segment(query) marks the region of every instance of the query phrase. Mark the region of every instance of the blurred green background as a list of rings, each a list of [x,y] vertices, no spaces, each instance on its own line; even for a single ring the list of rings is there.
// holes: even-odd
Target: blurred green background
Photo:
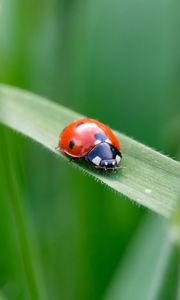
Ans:
[[[177,0],[149,0],[145,1],[135,0],[30,0],[0,0],[0,82],[21,87],[49,98],[89,117],[95,118],[124,133],[142,142],[174,157],[180,156],[180,107],[179,94],[180,64],[179,13],[180,5]],[[85,176],[70,165],[53,156],[40,146],[31,142],[23,137],[0,125],[0,291],[5,299],[33,299],[94,300],[103,298],[117,268],[120,264],[142,220],[149,212],[133,204],[127,199],[114,193],[90,178]]]

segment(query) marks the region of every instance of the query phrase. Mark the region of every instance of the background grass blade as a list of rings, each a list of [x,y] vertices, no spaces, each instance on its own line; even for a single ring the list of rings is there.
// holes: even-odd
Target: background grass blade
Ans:
[[[46,299],[44,289],[42,285],[42,281],[40,273],[39,264],[39,256],[38,259],[35,251],[36,247],[35,239],[32,238],[32,233],[30,229],[30,224],[28,224],[28,216],[26,212],[25,206],[25,202],[23,198],[22,188],[19,183],[20,181],[20,174],[17,172],[16,165],[18,163],[16,155],[18,147],[12,151],[14,143],[12,137],[7,136],[3,131],[6,131],[1,129],[1,141],[3,142],[3,146],[0,150],[0,167],[2,168],[4,177],[5,179],[5,183],[3,182],[1,189],[5,194],[5,190],[8,191],[9,197],[5,199],[7,203],[8,202],[10,210],[13,221],[11,219],[11,224],[13,224],[13,231],[15,231],[17,236],[16,240],[17,244],[18,251],[19,256],[18,258],[20,262],[18,266],[18,270],[21,275],[23,279],[22,286],[25,287],[23,291],[24,293],[28,294],[28,298],[36,300]],[[3,196],[1,201],[4,201],[5,197]],[[13,253],[16,253],[15,248]]]
[[[177,162],[131,139],[124,135],[116,133],[121,142],[124,156],[122,164],[122,168],[117,174],[105,175],[100,174],[92,170],[86,169],[86,171],[116,191],[121,193],[127,196],[133,200],[165,216],[169,216],[174,209],[176,200],[178,198],[180,177],[180,164]],[[54,152],[57,144],[59,133],[69,122],[82,116],[68,109],[44,99],[40,97],[19,89],[1,85],[0,88],[0,121],[6,125],[16,130],[38,142]]]
[[[166,220],[159,217],[150,216],[144,220],[144,221],[137,232],[133,241],[129,246],[127,253],[110,285],[104,300],[113,300],[117,299],[130,300],[144,300],[176,299],[175,295],[177,290],[178,284],[177,280],[176,280],[178,268],[177,259],[177,252],[170,240],[168,234],[169,224]]]
[[[7,300],[7,298],[5,298],[1,293],[0,295],[0,300]]]

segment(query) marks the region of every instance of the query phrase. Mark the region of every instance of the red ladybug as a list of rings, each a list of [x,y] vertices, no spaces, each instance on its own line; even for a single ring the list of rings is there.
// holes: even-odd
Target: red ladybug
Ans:
[[[113,169],[117,168],[121,160],[122,156],[120,150],[120,146],[119,142],[113,132],[108,127],[96,120],[85,118],[74,121],[70,124],[64,129],[60,135],[59,139],[58,148],[60,150],[65,154],[74,159],[78,158],[83,159],[88,162],[92,165],[98,168],[105,169]]]

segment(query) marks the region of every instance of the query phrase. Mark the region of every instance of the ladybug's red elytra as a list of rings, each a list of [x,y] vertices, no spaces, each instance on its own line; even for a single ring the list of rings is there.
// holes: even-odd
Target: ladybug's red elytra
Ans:
[[[60,135],[58,145],[58,149],[68,156],[73,159],[82,159],[86,161],[92,165],[98,168],[106,170],[109,169],[116,169],[121,161],[122,155],[120,151],[121,149],[119,141],[109,127],[96,120],[87,118],[83,118],[73,122],[63,129]]]

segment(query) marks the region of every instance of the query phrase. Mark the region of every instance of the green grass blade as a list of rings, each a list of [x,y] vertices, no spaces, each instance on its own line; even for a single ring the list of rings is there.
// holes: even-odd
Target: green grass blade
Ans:
[[[30,299],[38,300],[45,299],[44,292],[42,286],[42,280],[40,279],[37,261],[34,251],[34,245],[31,243],[35,241],[31,237],[31,233],[29,227],[27,225],[27,221],[23,198],[23,194],[19,184],[19,175],[16,171],[16,166],[15,162],[16,158],[16,150],[12,151],[14,144],[12,140],[9,140],[9,136],[7,137],[1,130],[1,140],[3,143],[4,147],[2,148],[0,160],[1,160],[1,165],[3,168],[7,186],[5,186],[8,195],[7,199],[10,203],[9,207],[12,209],[12,214],[14,218],[15,231],[17,234],[17,239],[20,251],[22,263],[23,263],[24,271],[23,275],[26,283],[28,292]],[[18,267],[21,269],[21,266]]]
[[[110,284],[106,294],[103,300],[114,300],[118,299],[129,300],[142,300],[179,299],[179,278],[178,278],[180,267],[179,269],[180,248],[179,239],[180,235],[179,226],[179,211],[177,206],[172,222],[170,222],[162,218],[152,215],[147,216],[140,226],[133,240],[130,244],[124,259],[121,263]]]
[[[138,203],[143,205],[164,216],[168,216],[173,212],[180,188],[180,164],[173,160],[149,148],[122,134],[116,133],[121,142],[123,155],[122,168],[117,174],[100,174],[85,167],[85,171],[87,172],[116,191],[121,193]],[[55,153],[55,147],[57,144],[59,133],[68,123],[83,116],[43,98],[25,91],[19,89],[1,85],[0,88],[0,122],[16,130],[38,142]]]
[[[140,228],[133,241],[130,245],[126,255],[112,281],[110,285],[104,300],[114,300],[118,299],[129,300],[153,300],[160,299],[158,296],[161,288],[172,251],[172,246],[167,237],[168,222],[161,218],[152,216],[148,216],[140,226]]]
[[[5,298],[1,293],[0,295],[0,300],[7,300],[7,298]]]
[[[170,236],[171,240],[176,248],[177,252],[177,265],[178,271],[177,278],[178,276],[177,282],[178,280],[177,287],[176,299],[179,300],[180,298],[180,197],[177,202],[177,205],[174,213],[172,217],[170,229]]]

